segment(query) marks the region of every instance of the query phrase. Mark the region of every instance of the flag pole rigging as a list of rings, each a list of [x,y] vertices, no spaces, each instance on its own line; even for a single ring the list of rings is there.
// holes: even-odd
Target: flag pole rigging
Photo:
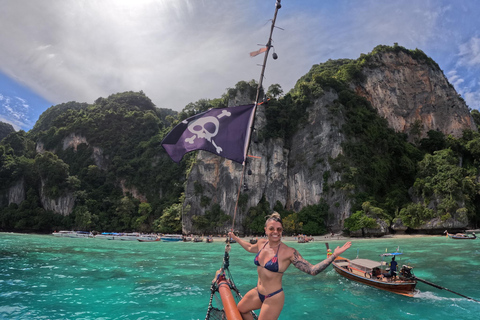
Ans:
[[[215,311],[212,305],[212,298],[217,290],[220,294],[224,309],[224,313],[221,317],[226,316],[227,319],[236,319],[240,320],[242,317],[238,311],[237,307],[231,296],[231,290],[235,291],[240,298],[242,298],[230,275],[227,279],[225,272],[229,274],[229,266],[230,238],[227,236],[225,251],[222,267],[217,272],[216,277],[212,283],[210,302],[206,317],[206,320],[210,319],[211,312]],[[267,42],[266,46],[249,54],[253,57],[261,53],[265,53],[259,82],[257,88],[255,102],[253,106],[253,110],[250,115],[249,127],[243,152],[242,172],[239,183],[231,230],[233,233],[240,194],[243,183],[246,167],[247,152],[250,144],[250,138],[254,128],[254,121],[257,105],[262,104],[259,103],[267,60],[270,49],[272,47],[272,36],[278,11],[281,7],[280,0],[276,0],[274,17],[272,21],[268,42]],[[258,319],[255,313],[251,310],[251,314],[254,319]],[[278,59],[275,51],[273,54],[273,59]],[[219,290],[219,286],[223,286],[221,291]],[[230,287],[230,290],[225,287],[225,285]]]
[[[247,152],[250,145],[250,138],[252,133],[254,129],[254,120],[257,106],[259,103],[261,90],[262,90],[264,76],[268,57],[269,52],[272,46],[272,37],[278,12],[281,7],[281,0],[276,0],[274,16],[272,20],[269,37],[266,46],[257,51],[249,53],[253,57],[265,51],[262,67],[261,73],[259,81],[257,88],[254,111],[253,110],[251,125],[245,149],[245,160],[247,157]],[[242,164],[242,174],[240,180],[234,212],[231,231],[234,232],[234,227],[240,194],[240,193],[244,178],[246,166],[246,160]],[[278,57],[274,51],[273,58],[276,59]],[[229,237],[227,237],[227,241],[230,241]]]

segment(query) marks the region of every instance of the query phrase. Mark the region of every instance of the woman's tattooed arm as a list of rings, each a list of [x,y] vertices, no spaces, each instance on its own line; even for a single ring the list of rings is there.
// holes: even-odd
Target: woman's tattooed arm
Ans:
[[[311,275],[316,275],[324,270],[333,262],[335,258],[334,255],[315,265],[313,265],[304,259],[297,250],[294,250],[292,264],[297,268],[302,271]]]

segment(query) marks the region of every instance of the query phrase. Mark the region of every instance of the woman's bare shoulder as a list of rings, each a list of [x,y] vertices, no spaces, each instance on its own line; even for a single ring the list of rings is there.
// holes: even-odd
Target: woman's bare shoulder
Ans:
[[[259,248],[259,249],[265,245],[265,244],[268,240],[264,238],[259,239],[257,241],[257,245]]]
[[[290,247],[286,244],[283,241],[282,244],[282,251],[284,251],[286,255],[290,256],[294,254],[295,250],[294,248]]]

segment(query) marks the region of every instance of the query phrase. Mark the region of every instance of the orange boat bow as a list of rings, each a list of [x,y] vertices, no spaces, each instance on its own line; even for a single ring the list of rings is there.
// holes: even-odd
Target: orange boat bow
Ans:
[[[237,305],[233,296],[230,288],[227,281],[222,276],[218,281],[218,289],[222,302],[224,311],[228,320],[242,320],[242,316],[238,310]]]

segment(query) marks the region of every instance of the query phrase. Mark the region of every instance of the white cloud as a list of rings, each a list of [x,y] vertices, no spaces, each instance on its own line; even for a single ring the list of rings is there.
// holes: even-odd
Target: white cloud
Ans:
[[[458,65],[463,66],[471,67],[475,67],[480,66],[480,37],[475,36],[471,38],[466,42],[459,46],[459,54],[460,58],[458,61]]]
[[[467,104],[470,108],[480,110],[480,91],[474,91],[470,92],[465,92],[463,95],[464,98]]]
[[[120,1],[65,2],[59,1],[44,1],[29,5],[10,3],[0,16],[1,25],[17,30],[12,34],[1,34],[2,42],[9,44],[0,49],[1,70],[18,79],[48,100],[58,103],[73,100],[92,103],[96,98],[127,90],[144,91],[158,106],[179,109],[195,99],[219,97],[228,86],[233,86],[237,81],[257,77],[256,63],[249,59],[248,52],[255,48],[252,36],[255,27],[247,14],[248,5],[219,1],[208,2],[178,1]]]
[[[30,106],[27,100],[22,97],[17,96],[13,97],[0,93],[0,121],[12,124],[12,125],[16,130],[27,128],[31,128],[33,125],[32,121],[29,117],[31,112],[30,111]]]
[[[17,0],[3,2],[0,16],[0,70],[55,104],[72,101],[92,103],[96,99],[118,92],[143,90],[158,107],[180,110],[187,104],[203,98],[217,98],[240,80],[259,79],[262,57],[250,58],[248,52],[258,49],[257,44],[266,44],[274,9],[273,1],[175,0],[101,0],[79,1],[47,0],[37,1]],[[268,59],[264,85],[279,83],[286,92],[315,64],[331,59],[356,58],[362,53],[370,52],[376,45],[397,43],[408,48],[425,49],[433,39],[445,41],[448,30],[440,29],[439,24],[453,10],[450,3],[443,5],[439,2],[406,0],[400,2],[368,0],[356,1],[284,1],[276,23],[285,30],[275,29],[273,40],[279,60]],[[473,38],[462,47],[461,58],[472,63],[478,59],[478,38]],[[464,78],[459,72],[451,81],[461,84]]]
[[[452,70],[448,72],[447,72],[446,76],[450,83],[458,90],[461,90],[461,86],[464,82],[465,80],[460,77],[457,72],[457,70]],[[461,93],[460,91],[458,92]]]
[[[449,79],[456,89],[464,98],[468,106],[473,109],[480,109],[480,83],[477,76],[480,65],[480,37],[476,36],[468,37],[468,40],[458,45],[458,52],[456,56],[457,58],[455,65],[455,71],[452,71],[453,77]],[[461,73],[465,76],[461,78],[456,75]]]
[[[460,77],[457,70],[450,70],[446,75],[449,81],[455,88],[458,93],[463,96],[464,99],[469,108],[480,110],[480,84],[476,78],[469,81],[464,81],[466,80]]]

